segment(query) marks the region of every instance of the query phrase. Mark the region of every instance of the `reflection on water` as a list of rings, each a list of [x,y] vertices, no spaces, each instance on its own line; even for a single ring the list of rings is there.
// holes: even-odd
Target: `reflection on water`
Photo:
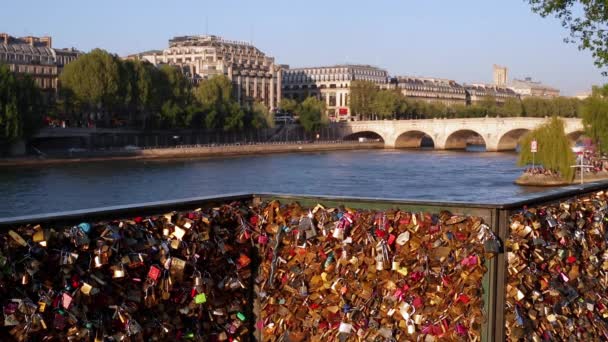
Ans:
[[[515,165],[515,153],[481,153],[440,151],[372,150],[368,151],[329,152],[302,154],[284,154],[211,159],[156,161],[123,161],[80,163],[34,167],[6,168],[0,171],[0,191],[4,204],[0,208],[1,217],[155,201],[237,192],[272,192],[391,198],[484,202],[503,202],[526,193],[546,190],[542,188],[525,188],[512,184],[522,170]]]

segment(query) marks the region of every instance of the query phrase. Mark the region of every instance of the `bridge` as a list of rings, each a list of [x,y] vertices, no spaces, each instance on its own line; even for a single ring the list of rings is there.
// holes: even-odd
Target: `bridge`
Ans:
[[[435,149],[465,149],[468,143],[478,143],[485,144],[487,151],[501,151],[514,150],[522,137],[528,132],[550,120],[550,118],[527,118],[523,117],[509,118],[486,118],[438,119],[406,120],[362,121],[343,123],[339,125],[339,134],[345,139],[356,139],[360,137],[373,138],[379,138],[383,140],[387,148],[416,148],[421,146],[424,138],[429,144],[431,140]],[[562,118],[566,135],[574,142],[582,136],[584,128],[580,118]]]

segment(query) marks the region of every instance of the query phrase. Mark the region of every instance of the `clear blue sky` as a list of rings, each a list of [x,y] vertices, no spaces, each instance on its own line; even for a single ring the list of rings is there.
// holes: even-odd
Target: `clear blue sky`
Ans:
[[[562,94],[569,95],[590,89],[590,85],[608,82],[594,65],[590,53],[578,51],[575,45],[563,43],[567,33],[554,18],[541,18],[532,12],[525,0],[468,0],[464,1],[442,0],[310,0],[304,1],[282,0],[163,0],[106,0],[102,1],[72,0],[19,0],[4,3],[0,16],[0,30],[13,35],[52,35],[54,47],[74,47],[86,51],[99,47],[122,56],[151,49],[161,49],[167,47],[167,40],[173,36],[206,33],[219,35],[228,39],[251,41],[264,52],[275,57],[277,62],[294,66],[310,66],[343,63],[365,63],[384,67],[392,75],[411,75],[444,77],[463,82],[492,82],[492,63],[509,66],[509,78],[529,76],[562,89]]]

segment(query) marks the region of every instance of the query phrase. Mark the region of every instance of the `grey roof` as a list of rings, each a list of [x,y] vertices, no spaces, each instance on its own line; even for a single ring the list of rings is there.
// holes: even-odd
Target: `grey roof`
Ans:
[[[10,53],[15,53],[37,55],[50,56],[54,56],[53,48],[32,46],[28,44],[0,44],[0,51]]]

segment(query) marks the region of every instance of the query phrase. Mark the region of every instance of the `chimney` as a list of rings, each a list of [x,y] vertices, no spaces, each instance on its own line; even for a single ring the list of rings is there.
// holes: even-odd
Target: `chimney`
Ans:
[[[6,33],[0,33],[0,41],[2,41],[4,45],[5,43],[7,46],[9,39],[9,35]]]

